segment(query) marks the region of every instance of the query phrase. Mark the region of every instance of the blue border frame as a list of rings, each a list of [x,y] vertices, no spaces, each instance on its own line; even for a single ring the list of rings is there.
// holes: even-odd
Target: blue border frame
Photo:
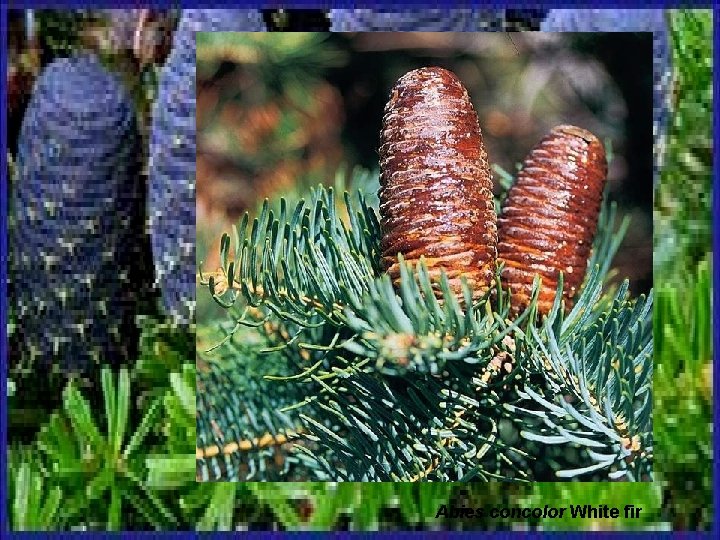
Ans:
[[[0,146],[2,150],[0,177],[0,299],[0,371],[0,443],[0,536],[7,534],[17,538],[77,537],[77,533],[8,533],[7,480],[7,370],[7,316],[8,312],[7,291],[7,186],[7,95],[3,89],[0,105]],[[70,8],[74,7],[123,8],[215,7],[276,8],[282,6],[286,8],[322,9],[358,7],[358,2],[347,1],[319,2],[265,2],[195,1],[159,1],[155,0],[118,3],[112,0],[97,0],[91,3],[75,1],[35,1],[21,0],[13,3],[12,9],[33,8]],[[472,8],[485,7],[503,8],[516,7],[520,8],[597,7],[599,2],[557,0],[553,2],[480,2],[475,0],[464,2],[443,2],[442,7]],[[602,2],[601,7],[648,8],[715,8],[718,2],[685,2],[617,0]],[[717,426],[713,438],[713,502],[714,506],[713,533],[719,532],[718,509],[720,505],[720,491],[718,487],[720,476],[720,450]],[[718,229],[718,217],[720,213],[720,161],[716,144],[713,144],[713,185],[712,206],[714,225],[713,230]],[[720,74],[713,70],[713,137],[716,142],[720,137]],[[95,537],[155,536],[172,537],[197,537],[200,533],[189,531],[156,533],[89,533]],[[362,8],[394,8],[439,7],[437,3],[421,2],[362,2]],[[716,322],[720,313],[720,288],[713,285],[713,352],[720,350],[720,335]],[[713,66],[717,65],[720,58],[720,11],[713,10]],[[717,365],[713,371],[713,424],[720,416],[720,374]],[[713,284],[720,283],[720,238],[713,233]],[[0,80],[4,90],[7,79],[7,39],[1,39],[0,46],[2,61],[0,65]],[[0,9],[0,35],[6,35],[9,5],[3,0]],[[478,532],[443,532],[429,533],[436,537],[452,536],[458,538],[473,536]],[[414,532],[392,532],[383,534],[399,538],[419,534]],[[495,538],[511,537],[516,534],[505,532],[488,532]],[[292,533],[295,538],[314,538],[318,533]],[[259,532],[266,538],[279,537],[284,534],[276,532]],[[585,532],[551,533],[564,536],[584,536]],[[524,532],[525,537],[539,537],[543,532]],[[600,533],[601,537],[616,537],[618,533]],[[704,537],[712,533],[688,533]],[[353,536],[367,536],[366,532]],[[658,532],[647,532],[654,535]]]
[[[0,369],[2,373],[0,377],[0,439],[2,446],[0,450],[0,527],[5,530],[9,523],[7,512],[6,494],[7,488],[7,409],[7,323],[7,252],[7,185],[7,95],[4,89],[7,81],[7,50],[8,44],[6,39],[2,39],[0,45],[2,53],[0,57],[0,84],[3,88],[0,106],[0,148],[2,149],[0,177],[0,302]],[[0,34],[6,34],[7,24],[7,10],[4,4],[0,10]]]
[[[720,453],[718,431],[718,418],[720,418],[720,375],[717,364],[717,353],[720,349],[720,332],[718,326],[718,322],[720,311],[720,258],[720,239],[718,233],[718,217],[720,213],[720,161],[718,154],[717,142],[720,138],[720,110],[717,105],[720,101],[720,76],[718,70],[718,62],[720,58],[720,18],[718,10],[714,9],[713,14],[713,178],[712,214],[713,218],[713,270],[712,275],[713,309],[713,427],[713,507],[715,511],[713,523],[713,531],[717,534],[720,529],[720,521],[718,517],[718,508],[720,504],[720,463]]]
[[[151,8],[243,8],[272,9],[282,8],[289,9],[350,9],[354,8],[398,10],[417,8],[456,8],[461,9],[494,8],[498,9],[515,8],[604,8],[709,8],[718,2],[703,1],[653,0],[608,0],[604,1],[594,0],[557,0],[549,2],[510,0],[505,2],[477,0],[447,0],[435,2],[407,0],[392,2],[373,0],[360,2],[352,0],[315,1],[309,0],[279,1],[262,2],[255,0],[240,1],[226,0],[137,0],[133,1],[123,0],[94,0],[87,2],[76,0],[3,0],[2,9],[45,8]]]

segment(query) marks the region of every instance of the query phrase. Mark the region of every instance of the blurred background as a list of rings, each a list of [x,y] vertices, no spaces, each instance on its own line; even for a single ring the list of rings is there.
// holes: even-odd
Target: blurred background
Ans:
[[[248,210],[252,212],[264,198],[276,198],[297,185],[332,182],[338,169],[349,171],[356,166],[376,171],[383,110],[395,81],[406,72],[419,67],[437,65],[455,72],[466,86],[476,109],[491,163],[513,174],[530,150],[554,126],[568,122],[591,130],[611,148],[612,158],[609,171],[610,196],[633,221],[616,261],[619,277],[630,279],[633,294],[647,293],[652,285],[652,47],[650,33],[581,34],[528,32],[520,33],[376,33],[197,33],[197,256],[204,269],[215,270],[219,263],[219,238]],[[198,320],[211,315],[213,308],[208,295],[198,295]]]

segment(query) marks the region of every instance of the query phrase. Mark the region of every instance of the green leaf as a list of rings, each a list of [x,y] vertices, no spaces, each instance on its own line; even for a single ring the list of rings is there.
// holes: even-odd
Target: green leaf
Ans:
[[[64,398],[63,403],[65,412],[70,420],[74,429],[75,436],[88,442],[91,446],[95,453],[100,454],[104,451],[106,442],[101,435],[93,419],[89,404],[76,388],[73,384],[69,384],[64,391]]]
[[[121,514],[122,508],[122,497],[120,491],[116,486],[111,489],[111,502],[108,511],[108,530],[112,531],[121,530],[122,526]]]
[[[379,513],[381,508],[389,502],[390,495],[392,494],[392,484],[388,483],[376,483],[371,490],[360,489],[356,491],[356,504],[352,515],[353,521],[353,529],[358,530],[370,530],[377,529],[379,522]]]
[[[126,460],[138,450],[146,436],[153,427],[158,415],[161,401],[160,397],[154,399],[149,408],[143,417],[140,424],[131,437],[122,454],[122,458]]]
[[[130,480],[134,492],[133,499],[135,504],[139,504],[148,510],[148,515],[162,516],[162,520],[153,519],[152,521],[157,528],[161,529],[168,524],[177,524],[177,519],[161,500],[131,468],[125,472],[125,477]],[[127,489],[122,495],[128,496]],[[151,509],[154,513],[150,514]]]
[[[313,499],[314,510],[307,525],[310,530],[330,530],[336,522],[341,512],[348,510],[352,507],[356,492],[358,488],[356,484],[348,483],[339,483],[331,485],[321,484],[328,487],[321,491],[319,491]]]
[[[301,522],[297,513],[290,505],[287,499],[277,492],[275,485],[268,483],[249,483],[247,486],[259,502],[265,503],[271,509],[278,520],[286,529],[293,529],[298,527]]]
[[[173,392],[177,396],[181,403],[183,408],[187,414],[194,417],[196,408],[194,387],[190,386],[183,380],[183,376],[178,373],[170,373],[170,381]]]
[[[104,463],[105,467],[101,469],[99,473],[88,483],[85,489],[85,495],[90,502],[101,498],[105,492],[113,486],[114,482],[114,477],[113,464]]]
[[[115,451],[115,440],[117,431],[116,428],[118,420],[117,413],[115,389],[112,377],[112,370],[104,368],[101,373],[102,388],[103,392],[105,407],[105,415],[108,427],[107,431],[109,444],[108,450],[112,453],[106,458],[111,459],[117,455]]]
[[[32,514],[27,513],[32,510],[29,506],[29,502],[31,487],[31,478],[30,465],[24,461],[17,472],[15,488],[15,494],[13,502],[13,516],[14,530],[28,530],[30,527],[30,517]]]
[[[161,456],[153,456],[145,458],[145,462],[148,472],[146,483],[148,487],[162,490],[178,488],[194,481],[195,457],[192,453],[184,456],[173,457]]]
[[[129,376],[126,369],[121,369],[119,373],[117,395],[115,419],[114,432],[110,432],[113,442],[113,456],[119,456],[127,426],[129,406],[130,392]]]
[[[403,482],[405,483],[396,483],[394,487],[399,503],[399,508],[405,520],[411,524],[415,524],[421,521],[424,517],[418,505],[416,498],[416,492],[419,490],[421,494],[428,491],[433,484],[418,484]]]
[[[197,530],[202,531],[211,531],[215,530],[224,531],[228,531],[233,529],[234,521],[234,514],[237,485],[230,483],[219,483],[214,485],[213,493],[207,508],[201,519],[197,525]]]

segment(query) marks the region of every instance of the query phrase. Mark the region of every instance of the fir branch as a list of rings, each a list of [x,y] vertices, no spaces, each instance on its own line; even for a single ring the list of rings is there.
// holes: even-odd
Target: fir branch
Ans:
[[[559,477],[570,477],[603,469],[614,478],[625,476],[631,480],[652,478],[651,466],[653,449],[651,419],[652,343],[652,294],[647,298],[629,299],[626,281],[616,293],[608,310],[602,309],[591,324],[570,328],[563,340],[557,337],[550,320],[546,320],[542,330],[531,328],[528,336],[535,344],[528,349],[534,352],[526,359],[536,372],[543,374],[543,385],[536,388],[528,385],[518,392],[523,399],[534,404],[535,410],[520,409],[514,405],[506,404],[509,411],[537,416],[543,421],[539,426],[523,429],[522,436],[548,444],[572,444],[585,449],[592,465],[571,470],[557,471]]]
[[[285,461],[278,466],[274,461],[278,446],[282,446],[298,436],[301,426],[293,413],[282,412],[283,408],[297,400],[297,393],[284,394],[279,387],[280,382],[265,380],[263,375],[284,370],[285,362],[276,354],[260,354],[229,339],[219,351],[222,355],[205,359],[199,364],[197,375],[197,445],[196,450],[197,476],[200,481],[215,480],[220,478],[231,479],[252,479],[256,474],[269,479],[287,474],[289,464]],[[262,363],[253,360],[262,357]]]
[[[337,210],[333,189],[320,187],[313,190],[309,202],[300,200],[291,215],[283,199],[277,217],[266,201],[258,218],[254,219],[249,231],[249,214],[245,215],[235,238],[234,260],[229,262],[230,237],[224,234],[221,244],[222,287],[217,289],[215,275],[210,275],[206,281],[201,274],[201,283],[208,286],[213,297],[222,307],[229,308],[240,298],[249,306],[265,306],[280,319],[289,320],[303,326],[316,324],[311,320],[316,315],[333,324],[342,324],[346,322],[342,313],[344,306],[357,304],[371,279],[379,273],[379,248],[380,228],[377,216],[367,205],[362,195],[358,196],[359,210],[348,212],[349,226],[343,222]],[[353,208],[346,193],[346,208]]]
[[[628,226],[626,221],[616,228],[616,206],[604,204],[587,277],[569,314],[562,309],[562,278],[553,309],[538,328],[536,303],[539,279],[529,308],[516,320],[509,319],[509,294],[497,284],[476,304],[466,283],[460,300],[450,290],[446,277],[433,284],[422,261],[415,268],[400,260],[402,280],[397,291],[379,267],[380,230],[376,213],[361,196],[336,204],[334,190],[318,187],[290,213],[284,200],[274,209],[267,200],[251,227],[246,215],[234,237],[234,257],[230,257],[230,236],[222,238],[220,272],[201,277],[215,298],[231,314],[220,351],[232,359],[226,370],[215,363],[206,378],[215,385],[202,390],[198,426],[201,447],[216,448],[215,459],[229,443],[234,451],[223,455],[230,475],[235,478],[240,462],[232,462],[238,442],[304,431],[284,462],[319,480],[397,481],[522,478],[533,455],[500,437],[498,422],[513,421],[527,438],[549,444],[573,444],[584,450],[587,461],[557,475],[572,476],[606,469],[614,477],[642,478],[648,471],[653,452],[649,416],[652,344],[649,316],[653,298],[630,300],[626,283],[615,290],[607,287],[612,259]],[[267,346],[239,349],[237,336],[243,327],[255,327]],[[212,423],[223,417],[234,434],[219,436]],[[248,462],[252,474],[267,474],[263,459]],[[214,466],[216,474],[226,474],[212,458],[202,467]],[[278,423],[276,414],[291,414],[293,421]],[[261,362],[265,376],[258,378]],[[245,425],[242,438],[236,430]]]

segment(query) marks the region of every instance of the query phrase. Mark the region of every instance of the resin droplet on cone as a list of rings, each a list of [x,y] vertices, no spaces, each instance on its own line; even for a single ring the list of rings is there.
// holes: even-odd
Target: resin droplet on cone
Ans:
[[[556,127],[531,151],[508,194],[498,221],[498,258],[505,264],[502,276],[503,287],[511,290],[511,305],[515,313],[524,310],[530,301],[534,276],[540,274],[542,281],[538,305],[540,312],[547,315],[555,299],[559,276],[563,272],[565,309],[571,308],[573,297],[583,281],[596,230],[607,173],[607,163],[603,146],[593,134],[581,128],[566,125]]]
[[[381,247],[384,266],[397,286],[401,277],[397,256],[400,252],[408,262],[416,263],[423,255],[432,280],[437,283],[443,270],[447,273],[452,290],[458,295],[461,291],[461,279],[466,278],[476,299],[483,295],[493,281],[496,257],[497,231],[492,192],[492,179],[477,116],[465,88],[454,74],[442,68],[432,67],[412,71],[401,77],[393,89],[384,113],[380,152],[381,163],[380,211],[383,234]]]

